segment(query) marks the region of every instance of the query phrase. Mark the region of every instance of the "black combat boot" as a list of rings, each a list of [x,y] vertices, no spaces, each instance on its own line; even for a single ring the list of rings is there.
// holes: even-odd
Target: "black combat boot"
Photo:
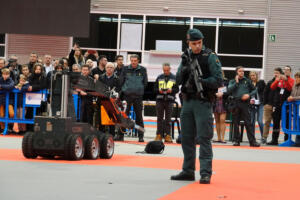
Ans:
[[[278,145],[279,132],[276,131],[275,133],[274,130],[272,134],[272,138],[271,142],[268,142],[267,145]]]
[[[138,138],[138,142],[144,142],[143,135],[144,134],[139,134]]]
[[[187,181],[193,181],[195,180],[195,176],[194,173],[190,174],[187,173],[182,171],[182,172],[179,173],[179,174],[171,176],[171,180]]]
[[[201,175],[201,178],[199,182],[201,184],[210,184],[211,176],[209,175]]]

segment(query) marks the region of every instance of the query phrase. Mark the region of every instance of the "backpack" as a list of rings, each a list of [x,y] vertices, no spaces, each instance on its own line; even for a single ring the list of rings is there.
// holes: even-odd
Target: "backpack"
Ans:
[[[143,150],[147,153],[152,154],[161,154],[164,150],[165,146],[163,142],[161,141],[150,141],[150,143],[149,141],[145,147],[145,150]]]

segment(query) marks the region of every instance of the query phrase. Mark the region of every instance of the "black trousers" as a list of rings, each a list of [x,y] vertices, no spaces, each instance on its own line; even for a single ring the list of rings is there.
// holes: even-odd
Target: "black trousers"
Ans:
[[[161,134],[159,135],[164,136],[164,134],[170,135],[171,133],[171,124],[170,124],[173,107],[173,102],[169,101],[157,101],[156,104],[157,122],[157,130],[156,134]]]
[[[135,97],[124,95],[124,98],[127,103],[126,113],[128,116],[132,105],[133,105],[133,108],[136,115],[136,124],[142,127],[144,127],[143,117],[142,113],[143,109],[143,105],[142,96],[138,97]],[[138,131],[138,136],[140,137],[144,137],[143,132]]]
[[[84,96],[81,96],[81,101],[82,99],[81,104],[81,122],[86,122],[92,125],[93,125],[93,115],[94,111],[93,108],[93,104],[92,97],[88,95]]]
[[[272,138],[272,142],[278,142],[279,135],[280,131],[281,113],[281,106],[277,106],[272,109],[274,109],[272,114],[273,120],[273,127]]]
[[[246,128],[247,134],[248,139],[250,144],[252,144],[256,142],[256,141],[252,124],[251,123],[251,119],[249,109],[249,102],[247,101],[240,101],[240,100],[236,102],[236,107],[234,112],[233,113],[233,117],[234,133],[233,140],[236,142],[240,142],[241,138],[241,135],[239,129],[240,121],[243,120]]]

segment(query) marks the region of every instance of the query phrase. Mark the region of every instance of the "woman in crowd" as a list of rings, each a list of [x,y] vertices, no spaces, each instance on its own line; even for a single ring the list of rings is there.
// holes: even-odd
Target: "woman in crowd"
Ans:
[[[214,142],[222,143],[226,143],[224,136],[225,138],[226,123],[225,125],[226,115],[227,111],[225,107],[225,103],[228,96],[227,92],[228,80],[224,77],[224,73],[222,70],[223,78],[223,87],[219,88],[217,93],[216,94],[216,101],[215,101],[213,106],[214,116],[216,124],[216,128],[218,140]]]
[[[249,75],[249,77],[252,83],[256,89],[257,91],[255,95],[250,101],[250,107],[251,123],[253,126],[254,134],[255,132],[255,123],[257,119],[261,136],[262,138],[263,136],[263,106],[264,108],[263,102],[263,98],[264,94],[263,93],[266,85],[264,81],[265,80],[258,80],[258,73],[255,71],[251,71]]]
[[[33,68],[33,74],[30,75],[29,80],[29,84],[28,91],[30,92],[39,91],[43,89],[46,89],[47,81],[45,75],[44,77],[43,69],[43,65],[40,63],[36,63]],[[27,110],[26,114],[26,118],[32,119],[33,117],[33,110],[30,106]],[[42,103],[40,108],[38,108],[36,113],[38,116],[42,112],[46,110],[46,105],[45,105]],[[27,128],[29,131],[33,131],[33,127],[31,124],[27,124]]]
[[[85,59],[83,55],[82,54],[80,47],[75,43],[72,50],[71,51],[68,58],[69,59],[68,64],[70,68],[70,72],[71,70],[71,66],[72,68],[73,64],[79,64],[81,66],[85,64]]]
[[[28,91],[38,91],[46,88],[46,77],[44,76],[43,69],[43,65],[40,63],[36,63],[33,68],[33,74],[29,77],[29,81],[30,87],[29,85]]]

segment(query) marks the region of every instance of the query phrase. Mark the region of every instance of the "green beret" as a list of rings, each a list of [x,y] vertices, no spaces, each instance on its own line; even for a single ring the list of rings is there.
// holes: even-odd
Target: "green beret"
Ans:
[[[189,29],[187,33],[187,39],[191,41],[196,41],[204,38],[204,37],[201,31],[197,29]]]

